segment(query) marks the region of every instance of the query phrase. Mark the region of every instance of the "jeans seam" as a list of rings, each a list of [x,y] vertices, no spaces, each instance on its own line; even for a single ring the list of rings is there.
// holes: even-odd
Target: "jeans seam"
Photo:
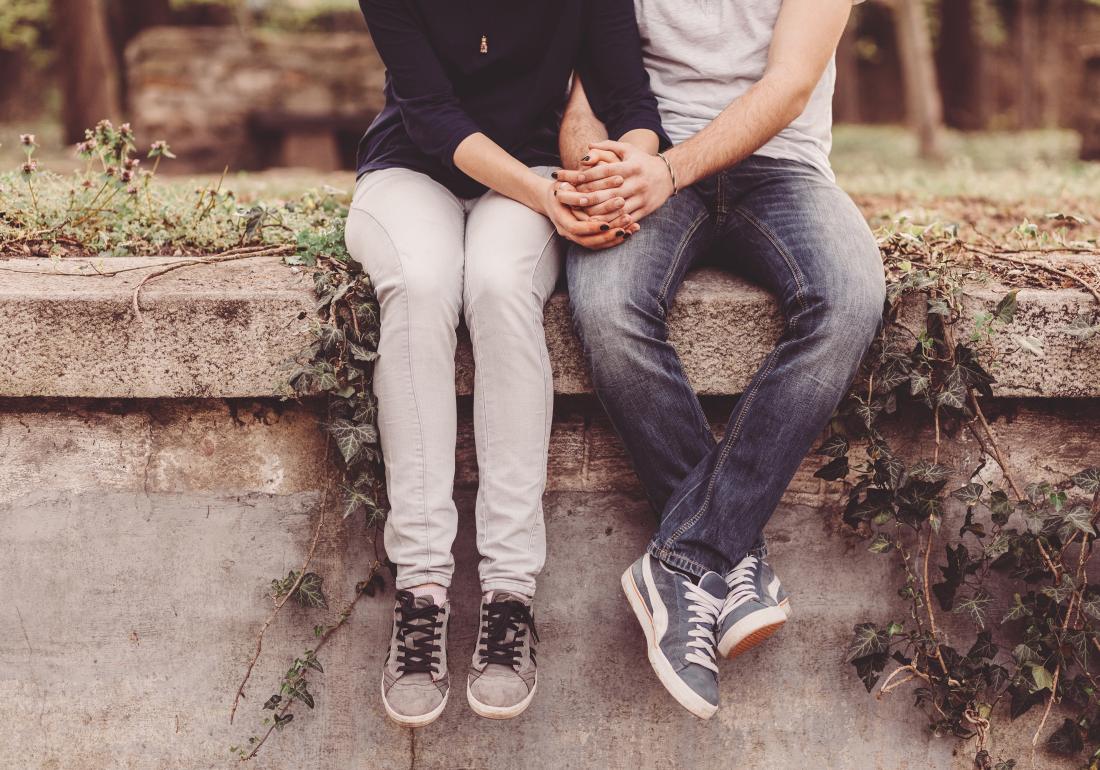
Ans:
[[[542,513],[542,495],[545,491],[548,475],[548,458],[543,464],[541,476],[541,491],[536,506],[536,514],[532,522],[528,546],[528,552],[532,551],[535,536]],[[553,398],[552,367],[547,369],[548,355],[546,348],[545,338],[543,338],[539,355],[540,365],[543,377],[544,403],[547,378],[551,380],[550,384],[551,402]],[[545,242],[539,257],[531,271],[530,282],[530,288],[533,294],[538,295],[535,291],[535,277],[551,245],[556,237],[556,233],[552,231]],[[532,328],[537,345],[540,333],[545,334],[543,325],[538,317],[538,311],[532,315]],[[548,453],[548,445],[550,434],[550,422],[545,414],[543,415],[544,431],[543,445],[544,452]]]
[[[421,472],[420,505],[425,531],[425,545],[428,565],[433,564],[433,558],[431,546],[430,527],[426,503],[427,471],[427,464],[425,456],[425,442],[423,428],[423,421],[414,383],[411,345],[406,345],[409,375],[409,386],[416,412],[419,444],[418,448],[421,464]],[[375,223],[389,242],[395,256],[403,288],[408,287],[400,251],[386,227],[370,212],[361,208],[355,209],[368,217]],[[405,298],[406,323],[411,335],[411,303]]]
[[[768,240],[784,260],[795,282],[796,288],[795,296],[804,314],[808,309],[804,294],[804,285],[805,279],[789,251],[782,242],[769,227],[744,207],[737,207],[733,212],[741,216]]]
[[[676,251],[662,282],[658,297],[658,308],[663,318],[667,318],[667,296],[673,276],[679,266],[685,252],[687,244],[698,229],[709,216],[709,212],[703,211],[685,231],[683,236],[677,246]]]
[[[764,380],[770,375],[774,368],[775,361],[786,343],[782,343],[773,350],[768,359],[768,365],[755,385],[745,396],[745,403],[731,432],[728,442],[724,441],[722,451],[713,471],[710,476],[706,495],[698,510],[674,532],[667,541],[670,547],[676,543],[689,529],[693,527],[707,510],[712,499],[714,486],[716,479],[733,447],[739,438],[745,416],[753,404],[755,396]]]

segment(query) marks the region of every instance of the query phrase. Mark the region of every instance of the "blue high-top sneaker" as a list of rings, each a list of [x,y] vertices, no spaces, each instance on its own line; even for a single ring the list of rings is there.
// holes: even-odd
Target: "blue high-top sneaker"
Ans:
[[[729,588],[718,622],[718,651],[723,657],[732,658],[751,649],[771,636],[784,624],[791,614],[789,597],[770,565],[757,556],[748,555],[726,575],[726,582]]]
[[[661,683],[681,705],[700,718],[708,719],[716,712],[719,700],[718,673],[715,656],[715,625],[728,589],[725,581],[718,573],[709,572],[696,582],[685,574],[670,568],[647,553],[624,572],[621,582],[625,594],[647,639],[648,658]]]

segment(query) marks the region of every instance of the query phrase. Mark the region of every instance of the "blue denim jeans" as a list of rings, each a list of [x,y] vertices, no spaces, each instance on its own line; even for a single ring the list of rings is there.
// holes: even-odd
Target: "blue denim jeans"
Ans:
[[[814,168],[800,163],[754,156],[683,191],[643,221],[641,231],[619,246],[595,253],[574,245],[568,253],[567,272],[574,321],[585,350],[597,394],[625,445],[661,523],[648,548],[652,556],[698,577],[711,570],[723,575],[752,550],[762,548],[762,531],[799,465],[839,404],[879,328],[886,293],[880,251],[860,211],[837,185]],[[700,402],[686,378],[676,352],[668,341],[667,314],[686,272],[705,255],[715,257],[719,264],[748,275],[776,295],[786,320],[782,336],[737,401],[721,441],[716,443]]]

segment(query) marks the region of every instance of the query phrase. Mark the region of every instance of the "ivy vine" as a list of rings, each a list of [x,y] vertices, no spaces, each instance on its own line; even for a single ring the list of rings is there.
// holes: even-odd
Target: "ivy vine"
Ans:
[[[976,739],[975,766],[983,770],[1011,770],[1015,758],[994,759],[986,746],[995,707],[1006,700],[1012,720],[1038,706],[1044,711],[1032,745],[1039,744],[1054,702],[1062,703],[1067,716],[1044,740],[1048,751],[1070,757],[1089,749],[1088,768],[1100,768],[1100,692],[1095,671],[1100,651],[1100,585],[1086,579],[1100,518],[1100,468],[1086,468],[1068,478],[1018,482],[983,411],[982,400],[992,398],[994,379],[980,361],[979,346],[1012,321],[1017,309],[1017,291],[1008,292],[992,312],[981,314],[963,341],[958,340],[964,282],[973,277],[972,256],[986,249],[961,241],[953,228],[902,228],[880,239],[890,280],[884,331],[868,357],[858,382],[836,415],[818,453],[829,459],[816,475],[849,483],[848,501],[841,517],[849,531],[869,538],[869,551],[897,560],[904,578],[896,593],[909,604],[906,616],[884,623],[867,621],[857,624],[846,657],[869,692],[878,686],[880,695],[911,683],[917,706],[927,714],[933,732]],[[930,423],[935,439],[932,457],[908,458],[887,438],[884,419],[898,410],[903,401]],[[957,488],[940,457],[942,442],[965,431],[982,447],[982,458]],[[971,631],[952,634],[970,640],[968,648],[948,644],[940,624],[949,612],[953,623],[964,621]],[[1095,317],[1083,317],[1061,332],[1084,342],[1100,331]],[[913,331],[900,318],[907,301],[924,303],[925,329]],[[1012,607],[1001,617],[990,616],[996,597],[1012,595]],[[1021,349],[1041,354],[1036,340],[1016,340]],[[1000,478],[990,482],[987,461],[1000,467]],[[950,516],[952,501],[964,511],[960,522]],[[1073,250],[1096,252],[1096,243],[1076,244]],[[1046,262],[1034,262],[1035,270],[1050,269]]]

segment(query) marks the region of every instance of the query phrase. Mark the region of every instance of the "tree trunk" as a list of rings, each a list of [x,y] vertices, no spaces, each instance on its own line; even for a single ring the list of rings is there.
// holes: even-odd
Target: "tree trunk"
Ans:
[[[927,19],[922,0],[896,0],[895,11],[899,49],[905,86],[908,118],[918,137],[921,157],[927,159],[938,159],[942,157],[943,110],[941,97],[936,78],[934,57]]]
[[[109,34],[103,0],[53,0],[53,8],[63,101],[63,127],[65,141],[74,142],[82,140],[84,130],[104,118],[118,120],[121,114],[120,91],[120,69]]]
[[[854,10],[838,46],[836,57],[837,76],[834,103],[835,121],[842,123],[861,123],[859,70],[858,69],[858,57],[856,48],[858,21]]]
[[[1036,19],[1033,0],[1015,0],[1012,18],[1012,39],[1016,68],[1016,128],[1027,129],[1036,127],[1037,88],[1036,75]]]
[[[981,35],[974,17],[973,0],[940,0],[939,11],[941,21],[937,53],[939,80],[942,85],[945,123],[949,126],[964,130],[977,130],[985,127],[985,119],[980,78],[982,44]]]
[[[143,30],[151,27],[169,25],[173,20],[173,12],[170,0],[106,0],[106,11],[109,35],[112,41],[115,59],[122,64],[120,68],[119,102],[128,104],[128,84],[125,63],[125,50],[130,41]]]

